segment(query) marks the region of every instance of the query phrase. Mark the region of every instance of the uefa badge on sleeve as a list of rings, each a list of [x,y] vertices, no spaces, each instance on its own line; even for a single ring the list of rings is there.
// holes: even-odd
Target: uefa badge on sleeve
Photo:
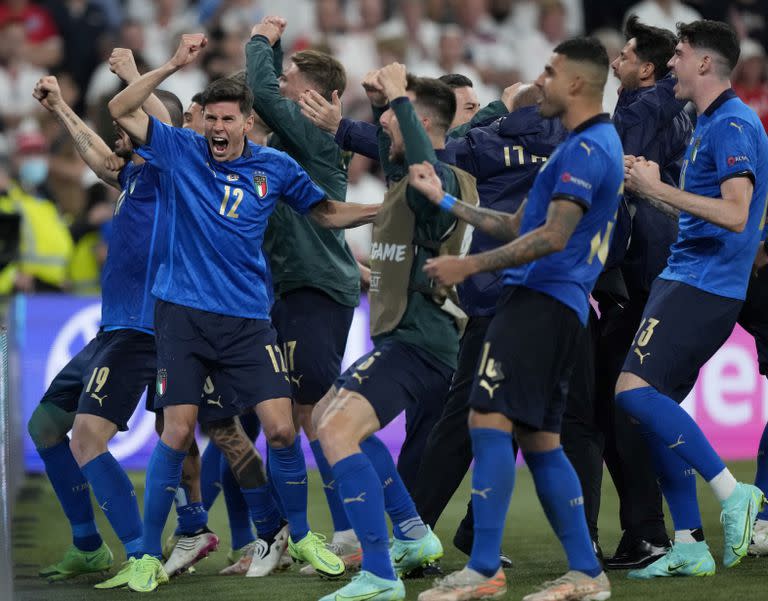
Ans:
[[[166,369],[160,369],[157,374],[156,385],[156,393],[158,397],[162,397],[165,393],[167,389],[167,373]]]
[[[255,189],[257,196],[261,199],[265,198],[268,192],[267,176],[262,173],[255,173],[253,178]]]

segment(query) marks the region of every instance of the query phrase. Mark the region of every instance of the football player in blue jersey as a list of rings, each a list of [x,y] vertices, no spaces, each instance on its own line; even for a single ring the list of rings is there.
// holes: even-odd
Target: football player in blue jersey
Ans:
[[[678,25],[678,43],[669,64],[676,78],[675,97],[693,102],[699,117],[684,159],[678,188],[661,181],[658,164],[640,157],[629,157],[626,167],[628,188],[653,203],[664,202],[680,211],[678,239],[672,246],[666,269],[656,279],[616,387],[616,402],[642,426],[675,527],[674,546],[665,556],[643,569],[628,574],[635,578],[715,574],[715,562],[704,539],[697,500],[694,469],[709,483],[722,508],[725,542],[723,562],[726,568],[738,564],[747,553],[756,516],[764,502],[763,492],[755,486],[738,483],[688,413],[679,404],[693,387],[701,367],[729,337],[741,309],[764,224],[768,183],[768,138],[756,114],[734,94],[729,77],[739,58],[739,40],[731,26],[710,20]]]
[[[165,191],[165,227],[169,228],[169,245],[153,285],[158,359],[157,404],[164,410],[165,428],[148,466],[145,497],[143,557],[134,563],[127,587],[140,592],[149,592],[168,580],[160,562],[160,536],[180,478],[181,465],[192,439],[204,380],[213,372],[234,394],[223,402],[244,410],[254,405],[269,445],[271,480],[288,522],[291,540],[298,545],[306,536],[315,541],[305,556],[319,573],[333,578],[343,573],[344,564],[310,533],[306,516],[307,492],[305,463],[294,433],[286,361],[269,320],[271,290],[261,243],[268,219],[279,199],[325,227],[344,228],[372,221],[379,207],[330,201],[293,159],[283,153],[248,142],[245,136],[253,124],[251,91],[229,78],[215,81],[203,92],[205,136],[168,127],[139,109],[144,101],[163,80],[196,59],[207,42],[203,34],[184,34],[175,54],[167,63],[135,80],[109,103],[110,113],[137,145],[139,154],[160,171],[161,184]],[[266,483],[258,492],[266,497],[271,493]],[[288,541],[286,535],[278,543],[284,548]]]
[[[128,166],[120,172],[107,169],[106,160],[113,154],[108,145],[84,123],[64,101],[56,77],[46,76],[37,83],[33,94],[46,109],[56,115],[74,141],[77,150],[92,170],[106,183],[121,190],[115,210],[113,234],[102,277],[102,318],[100,332],[55,377],[29,421],[28,430],[43,460],[47,473],[73,531],[73,543],[61,561],[40,571],[40,575],[51,580],[61,580],[87,573],[107,570],[112,564],[112,553],[98,534],[90,500],[89,486],[123,545],[128,559],[135,557],[141,549],[142,525],[133,485],[106,445],[118,431],[124,431],[144,389],[153,383],[155,372],[155,350],[149,276],[158,267],[151,249],[158,237],[153,226],[158,208],[156,196],[157,182],[153,172],[131,162],[132,148],[127,136],[119,129],[114,151]],[[169,123],[173,112],[180,125],[181,107],[175,96],[166,94],[164,103],[154,96],[147,99],[143,109]],[[71,442],[66,434],[72,429]]]
[[[514,214],[472,208],[445,194],[431,167],[425,164],[411,168],[411,182],[435,203],[486,232],[510,242],[498,248],[464,257],[441,257],[428,262],[425,271],[443,285],[455,284],[478,272],[502,270],[505,287],[484,339],[470,400],[470,428],[475,464],[472,483],[475,540],[467,567],[439,580],[419,597],[420,601],[456,601],[501,596],[507,588],[498,553],[515,477],[512,431],[530,468],[542,506],[568,557],[569,572],[523,599],[527,601],[554,601],[560,599],[609,599],[611,587],[594,552],[585,517],[580,483],[560,444],[560,430],[572,369],[585,339],[590,293],[605,262],[623,188],[623,156],[620,140],[607,114],[602,113],[602,99],[608,71],[608,57],[602,45],[592,38],[574,38],[557,46],[536,84],[542,90],[541,116],[558,117],[571,133],[539,171],[524,207]]]

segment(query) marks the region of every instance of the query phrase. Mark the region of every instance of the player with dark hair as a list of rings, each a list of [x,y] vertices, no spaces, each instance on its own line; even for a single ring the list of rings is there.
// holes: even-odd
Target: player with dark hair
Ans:
[[[288,155],[249,143],[244,136],[253,124],[251,91],[227,78],[211,83],[204,94],[205,137],[186,130],[169,128],[138,109],[144,101],[163,80],[194,60],[208,41],[203,34],[184,34],[175,54],[167,63],[136,80],[109,102],[110,113],[138,144],[138,153],[161,171],[166,189],[166,214],[170,219],[169,246],[154,283],[157,354],[157,406],[164,408],[164,431],[148,465],[144,510],[143,556],[134,562],[127,587],[138,592],[149,592],[168,580],[160,561],[160,538],[180,477],[181,465],[193,437],[204,381],[211,374],[233,394],[219,401],[240,412],[254,406],[268,442],[273,486],[283,505],[289,528],[277,521],[273,544],[284,551],[289,534],[298,543],[310,534],[306,516],[306,470],[301,450],[295,443],[287,366],[268,317],[272,297],[261,243],[268,218],[279,198],[326,227],[344,228],[373,220],[378,207],[331,201]],[[319,554],[309,556],[320,573],[327,564]],[[249,491],[255,496],[271,495],[266,483]],[[328,575],[339,575],[335,568]]]
[[[368,75],[363,82],[379,126],[380,159],[390,186],[374,227],[370,285],[372,351],[354,362],[317,406],[313,415],[324,454],[331,465],[339,494],[362,547],[362,571],[349,585],[322,599],[405,599],[405,590],[399,576],[443,556],[443,547],[429,527],[423,523],[385,445],[374,434],[407,408],[422,403],[442,402],[455,369],[461,317],[452,290],[434,287],[421,269],[430,257],[459,250],[464,231],[451,216],[432,206],[421,194],[408,185],[406,166],[427,161],[435,165],[447,188],[470,202],[477,197],[473,177],[438,160],[438,154],[445,145],[445,134],[455,114],[455,98],[450,88],[439,80],[407,76],[404,65],[394,63]],[[393,525],[394,540],[390,550],[385,509]]]
[[[680,174],[679,189],[660,180],[659,165],[642,157],[626,158],[627,187],[637,195],[670,205],[680,211],[678,238],[671,249],[667,267],[654,282],[642,318],[616,386],[616,403],[640,424],[654,460],[654,465],[676,529],[673,548],[662,558],[643,569],[630,572],[632,578],[713,575],[716,565],[704,539],[692,467],[707,481],[721,505],[725,539],[724,566],[734,567],[747,553],[755,518],[765,500],[760,488],[737,482],[690,415],[679,404],[693,387],[701,367],[729,337],[741,309],[764,224],[768,183],[768,139],[756,114],[735,96],[728,78],[739,57],[738,37],[730,26],[720,22],[700,21],[678,25],[678,42],[669,65],[676,79],[675,97],[693,102],[699,117]]]
[[[590,293],[605,262],[623,185],[622,148],[609,116],[601,112],[609,61],[603,45],[591,38],[576,38],[559,44],[536,83],[542,93],[541,116],[558,117],[571,133],[539,171],[524,208],[513,214],[473,208],[445,194],[430,165],[412,166],[410,181],[435,204],[482,230],[510,242],[498,248],[462,258],[444,256],[427,262],[426,273],[444,286],[459,283],[476,273],[503,269],[505,287],[484,339],[470,400],[470,431],[475,461],[472,483],[475,540],[467,567],[435,582],[435,587],[420,594],[419,601],[457,601],[502,596],[506,590],[506,577],[500,567],[499,550],[514,483],[515,465],[512,431],[531,471],[542,506],[568,557],[569,570],[564,576],[544,585],[540,591],[524,597],[525,601],[553,601],[561,599],[608,599],[611,588],[593,549],[585,518],[581,485],[560,444],[560,428],[573,366],[584,345]]]
[[[661,497],[648,450],[638,430],[626,414],[614,403],[614,390],[622,364],[638,326],[653,280],[665,268],[670,247],[677,235],[677,212],[665,206],[652,204],[628,192],[621,204],[606,271],[593,294],[600,308],[596,349],[596,396],[598,424],[605,441],[603,455],[620,498],[620,519],[623,535],[614,556],[605,561],[609,569],[632,569],[647,566],[669,549],[669,539],[665,530]],[[668,63],[678,39],[671,31],[645,25],[633,16],[628,19],[625,29],[626,44],[612,64],[614,74],[620,82],[620,94],[613,118],[626,155],[641,156],[659,163],[663,180],[671,185],[677,183],[686,148],[691,136],[692,126],[684,108],[685,103],[674,98],[675,79],[669,76]],[[585,485],[585,508],[590,528],[596,530],[603,465],[600,457],[594,464],[595,480],[591,490]],[[598,444],[595,436],[589,443]]]
[[[438,79],[449,86],[453,91],[456,98],[456,112],[450,128],[454,128],[468,122],[477,114],[480,109],[480,105],[472,80],[461,74],[449,74],[438,77]]]
[[[28,429],[43,461],[49,478],[73,531],[73,543],[61,561],[41,570],[39,575],[54,581],[109,569],[113,560],[112,552],[102,540],[95,523],[90,497],[90,489],[124,547],[127,559],[135,558],[141,550],[142,524],[133,486],[125,472],[106,446],[118,431],[125,431],[144,390],[153,385],[156,367],[151,298],[149,294],[151,277],[158,265],[151,248],[165,238],[154,228],[159,205],[157,174],[135,154],[128,135],[118,126],[115,152],[126,165],[123,169],[109,170],[106,160],[113,154],[108,145],[79,118],[64,100],[56,77],[48,76],[38,81],[33,94],[47,110],[55,114],[73,140],[78,152],[89,167],[107,184],[121,190],[115,209],[112,238],[102,275],[102,318],[99,333],[55,377],[28,422]],[[171,122],[169,110],[179,100],[166,92],[163,103],[155,95],[146,99],[143,109],[165,122]],[[123,79],[130,80],[139,76],[129,50],[120,65],[112,69]],[[72,429],[71,441],[66,434]]]

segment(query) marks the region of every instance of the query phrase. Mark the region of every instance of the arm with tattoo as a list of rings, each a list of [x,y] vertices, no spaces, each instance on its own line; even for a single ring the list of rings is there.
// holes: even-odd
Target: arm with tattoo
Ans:
[[[468,257],[474,273],[497,270],[529,263],[550,254],[563,250],[584,213],[583,207],[570,201],[553,199],[549,206],[546,221],[542,226],[503,246],[489,251]]]
[[[459,219],[468,223],[477,229],[501,241],[510,242],[518,237],[527,199],[523,199],[523,202],[515,213],[508,213],[470,205],[462,201],[457,201],[452,207],[451,212]]]

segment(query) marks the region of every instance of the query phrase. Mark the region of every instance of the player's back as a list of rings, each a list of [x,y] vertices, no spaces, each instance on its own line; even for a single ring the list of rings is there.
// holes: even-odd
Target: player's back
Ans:
[[[672,247],[667,267],[660,277],[683,282],[714,294],[739,299],[745,298],[749,274],[765,220],[766,198],[768,194],[768,138],[756,114],[730,90],[726,90],[699,118],[683,164],[680,179],[680,188],[685,191],[712,198],[722,198],[721,184],[732,177],[749,177],[753,182],[754,188],[745,229],[740,232],[731,231],[685,212],[680,214],[678,238]]]
[[[163,209],[159,197],[159,174],[155,168],[146,163],[139,165],[129,162],[122,169],[118,178],[123,189],[117,201],[111,227],[108,246],[108,254],[102,270],[102,326],[106,328],[128,327],[151,331],[153,326],[154,299],[151,294],[154,277],[167,246],[166,228],[162,218]]]
[[[506,270],[504,276],[504,285],[522,285],[553,296],[574,310],[585,324],[588,312],[588,297],[606,260],[624,180],[622,146],[616,131],[607,115],[599,115],[578,127],[556,150],[541,169],[529,194],[519,236],[544,225],[551,199],[559,198],[582,205],[584,213],[564,249],[528,264]]]

